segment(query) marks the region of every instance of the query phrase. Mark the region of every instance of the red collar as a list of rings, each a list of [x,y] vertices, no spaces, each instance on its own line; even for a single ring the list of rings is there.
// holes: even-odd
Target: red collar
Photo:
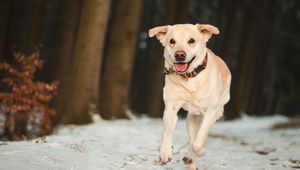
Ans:
[[[164,68],[164,72],[162,72],[166,75],[172,73],[176,73],[180,75],[181,76],[186,79],[196,77],[200,72],[206,68],[207,64],[208,57],[207,52],[205,56],[205,57],[202,63],[203,64],[198,65],[194,70],[190,72],[186,72],[182,74],[179,73],[175,71],[172,67],[168,69],[166,68]]]

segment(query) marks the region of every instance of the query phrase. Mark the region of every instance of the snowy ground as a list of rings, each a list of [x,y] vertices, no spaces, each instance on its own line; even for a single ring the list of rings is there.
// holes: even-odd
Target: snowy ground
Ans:
[[[67,126],[59,128],[56,133],[45,138],[36,139],[31,141],[15,142],[0,142],[0,169],[4,170],[101,170],[119,169],[126,170],[175,170],[186,169],[181,160],[187,150],[187,136],[184,119],[179,121],[175,130],[174,137],[174,141],[173,160],[166,165],[161,165],[157,163],[158,157],[158,151],[160,143],[162,126],[162,122],[159,118],[158,120],[144,118],[130,121],[115,121],[111,122],[100,120],[92,124],[85,126]],[[259,118],[245,117],[239,120],[227,122],[219,122],[211,129],[209,138],[206,142],[206,154],[197,159],[198,170],[206,169],[211,170],[219,169],[238,170],[259,170],[264,169],[268,170],[300,168],[300,129],[272,130],[269,128],[275,123],[287,121],[283,116]]]

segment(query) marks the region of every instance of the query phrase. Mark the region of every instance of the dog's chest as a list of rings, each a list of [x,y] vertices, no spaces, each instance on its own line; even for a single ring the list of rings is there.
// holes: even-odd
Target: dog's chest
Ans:
[[[202,113],[206,112],[207,109],[209,105],[209,103],[207,103],[211,100],[208,100],[206,95],[204,94],[206,93],[201,93],[201,89],[199,92],[199,90],[192,93],[190,95],[186,95],[186,99],[182,106],[183,109],[186,110],[191,113]]]
[[[199,75],[199,77],[191,79],[185,80],[178,76],[172,75],[170,75],[166,80],[166,84],[164,90],[164,98],[165,102],[172,101],[177,101],[182,104],[182,108],[190,112],[194,112],[198,114],[200,113],[204,113],[210,105],[211,100],[212,96],[212,90],[208,88],[210,87],[210,86],[203,75]]]
[[[207,84],[206,83],[202,76],[201,78],[199,75],[199,77],[191,79],[181,79],[181,83],[180,83],[185,90],[187,94],[190,94],[190,97],[193,98],[197,98],[198,95],[205,92]]]
[[[200,115],[201,114],[205,113],[207,111],[207,107],[204,107],[203,105],[203,107],[195,105],[193,105],[189,103],[184,103],[182,106],[182,108],[192,114]]]
[[[210,96],[208,92],[207,86],[204,81],[201,81],[193,82],[190,80],[186,80],[188,81],[184,84],[185,88],[185,89],[184,93],[183,91],[185,98],[182,108],[190,112],[201,113],[207,112],[206,111],[209,105],[209,98]]]

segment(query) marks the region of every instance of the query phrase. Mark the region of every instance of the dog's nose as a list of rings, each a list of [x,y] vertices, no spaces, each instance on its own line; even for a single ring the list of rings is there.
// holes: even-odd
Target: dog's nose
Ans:
[[[184,51],[176,51],[175,54],[175,60],[179,62],[181,62],[185,60],[186,54]]]

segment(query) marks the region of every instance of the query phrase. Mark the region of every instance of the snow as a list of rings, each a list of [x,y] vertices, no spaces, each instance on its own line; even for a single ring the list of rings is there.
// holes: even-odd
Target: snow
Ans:
[[[185,169],[186,167],[181,160],[187,151],[187,143],[188,139],[184,120],[179,120],[174,132],[173,155],[172,161],[166,165],[161,165],[157,162],[162,130],[162,119],[155,119],[143,118],[129,121],[123,120],[109,121],[99,120],[89,125],[81,126],[70,125],[61,127],[52,135],[30,141],[12,142],[0,142],[0,170],[17,170],[21,169],[32,170],[106,170],[112,169],[129,170],[176,170]],[[300,168],[300,129],[270,130],[272,125],[279,122],[285,122],[287,118],[279,116],[257,118],[244,116],[243,118],[235,121],[220,121],[210,130],[209,137],[205,144],[206,153],[197,159],[197,165],[199,170],[213,169],[214,170],[237,170],[258,169],[275,170]]]

